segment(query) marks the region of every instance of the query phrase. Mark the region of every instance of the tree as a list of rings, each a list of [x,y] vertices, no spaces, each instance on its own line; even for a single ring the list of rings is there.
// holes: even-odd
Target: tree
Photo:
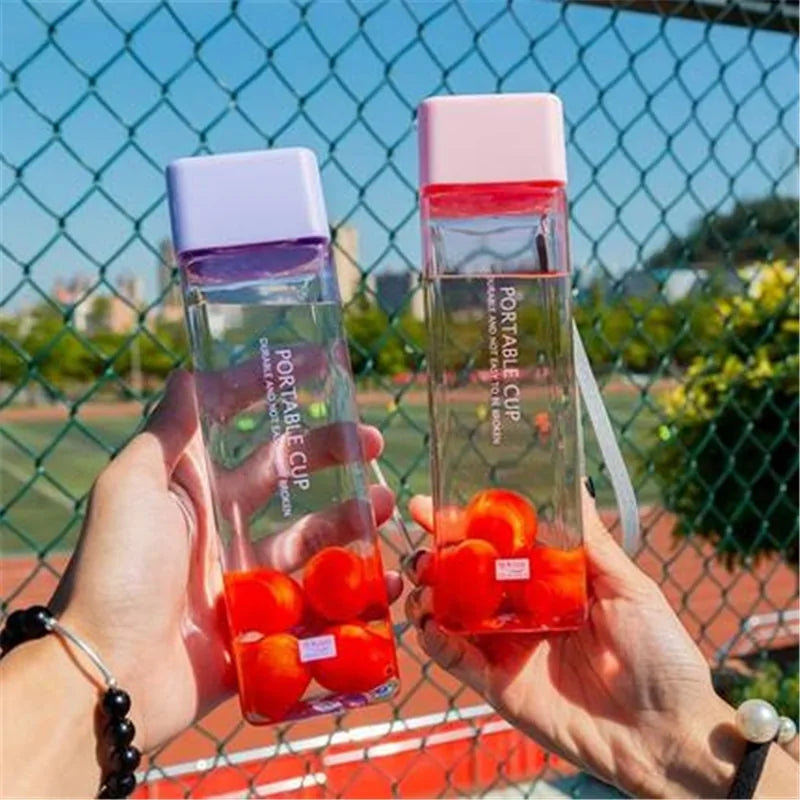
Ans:
[[[798,329],[798,269],[780,262],[763,266],[746,293],[718,301],[716,311],[723,333],[710,351],[694,360],[684,382],[663,399],[664,424],[658,430],[660,440],[652,455],[666,507],[677,515],[676,534],[685,536],[694,535],[709,539],[728,568],[765,554],[777,553],[796,568],[798,552]]]
[[[151,336],[141,332],[137,334],[140,346],[141,371],[148,376],[163,379],[182,362],[186,360],[188,349],[183,325],[179,323],[159,323],[155,328]]]
[[[734,708],[747,699],[758,698],[773,704],[780,714],[788,717],[798,722],[798,706],[800,699],[800,678],[798,674],[798,662],[783,665],[778,661],[765,658],[758,661],[749,675],[739,672],[724,674],[715,677],[715,685],[719,683],[718,691]]]
[[[58,389],[63,389],[71,382],[84,382],[90,380],[97,372],[99,366],[97,357],[86,343],[79,338],[72,328],[66,326],[63,314],[48,305],[42,305],[32,311],[32,326],[23,340],[23,347],[31,358],[33,367],[50,385]]]
[[[650,268],[684,266],[709,263],[741,265],[761,260],[796,258],[800,241],[798,234],[798,197],[769,197],[737,202],[732,211],[725,213],[710,212],[694,222],[684,236],[673,235],[665,246],[652,255],[645,264]]]
[[[87,323],[90,330],[95,331],[99,331],[108,326],[109,322],[111,307],[111,298],[106,295],[101,295],[94,298],[89,312],[87,316]]]
[[[345,326],[350,346],[350,352],[354,373],[358,375],[367,375],[371,368],[381,374],[392,375],[419,368],[424,346],[424,325],[407,314],[392,324],[383,310],[374,305],[363,303],[350,305],[345,312]]]
[[[93,346],[101,355],[101,359],[97,365],[98,369],[94,377],[99,378],[106,374],[110,368],[116,375],[122,377],[127,376],[130,371],[131,365],[130,349],[125,346],[127,335],[101,330],[91,335],[91,342]]]
[[[18,318],[0,319],[0,382],[16,384],[21,381],[26,368],[24,360],[18,353],[16,349],[20,343],[20,326]]]

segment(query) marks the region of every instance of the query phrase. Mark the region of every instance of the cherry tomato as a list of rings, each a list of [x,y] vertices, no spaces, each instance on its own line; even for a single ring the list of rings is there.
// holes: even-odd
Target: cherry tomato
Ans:
[[[235,636],[248,632],[258,632],[266,635],[289,630],[299,624],[303,615],[303,596],[301,588],[290,576],[269,568],[259,568],[248,572],[232,572],[224,575],[225,594],[228,610],[231,633]]]
[[[311,680],[311,671],[308,665],[300,661],[298,638],[284,632],[267,636],[257,641],[245,643],[237,642],[234,647],[237,662],[242,707],[246,714],[255,714],[273,721],[281,721],[303,696]]]
[[[587,604],[585,554],[582,548],[568,550],[546,547],[536,547],[530,551],[531,579],[516,586],[510,586],[508,592],[515,610],[522,615],[529,615],[540,624],[557,624],[560,620],[581,615]]]
[[[331,622],[343,622],[357,618],[364,610],[369,599],[369,592],[365,576],[365,565],[363,559],[346,548],[335,546],[322,549],[309,560],[304,570],[303,583],[307,601],[315,612]]]
[[[531,552],[531,567],[533,574],[547,576],[557,574],[566,574],[584,577],[586,572],[585,550],[581,547],[565,550],[557,547],[534,547]]]
[[[336,625],[325,631],[334,636],[336,645],[336,657],[311,662],[312,675],[319,684],[330,691],[346,693],[359,693],[371,690],[397,675],[397,668],[393,640],[385,631],[375,632],[360,623]]]
[[[525,497],[513,491],[501,489],[489,489],[477,493],[470,501],[465,510],[467,537],[487,541],[494,546],[500,557],[515,557],[534,543],[537,532],[537,517],[535,509]]]
[[[382,564],[379,553],[375,552],[374,561],[365,559],[365,573],[369,573],[365,581],[366,600],[364,610],[360,616],[365,620],[375,620],[384,619],[388,613],[388,600]]]
[[[439,551],[436,558],[435,577],[433,596],[435,617],[444,627],[456,630],[472,629],[482,621],[492,616],[502,601],[503,588],[495,577],[495,563],[499,554],[492,545],[483,540],[469,539],[453,548]]]

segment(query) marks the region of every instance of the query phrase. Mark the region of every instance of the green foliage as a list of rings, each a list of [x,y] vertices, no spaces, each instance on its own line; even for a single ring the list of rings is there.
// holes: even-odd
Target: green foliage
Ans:
[[[634,372],[651,371],[656,368],[664,355],[668,354],[677,325],[676,313],[670,306],[653,305],[640,298],[632,298],[612,305],[582,306],[576,310],[576,319],[591,361],[596,368],[622,366]]]
[[[725,214],[711,212],[695,221],[686,236],[672,236],[667,244],[647,260],[647,267],[671,267],[711,262],[717,263],[723,260],[740,265],[768,259],[795,258],[798,251],[798,198],[768,196],[754,200],[737,202],[732,211]]]
[[[687,372],[686,381],[662,401],[666,424],[659,430],[661,441],[654,451],[654,460],[666,507],[677,513],[677,535],[699,535],[711,541],[728,568],[763,554],[779,553],[796,568],[798,552],[798,269],[779,262],[758,269],[747,294],[717,301],[715,314],[723,334],[706,355],[696,358]]]
[[[757,664],[751,676],[740,675],[722,692],[726,700],[736,707],[745,700],[755,698],[763,699],[770,703],[777,709],[779,714],[786,716],[798,723],[798,707],[800,701],[798,669],[800,665],[796,662],[785,668],[775,661],[764,659]]]
[[[188,346],[183,325],[179,323],[163,323],[157,325],[154,331],[149,334],[139,333],[136,341],[140,348],[139,356],[140,360],[140,368],[145,375],[161,379],[165,378],[178,364],[180,360],[185,360],[188,356]]]
[[[85,382],[91,380],[96,373],[99,360],[92,350],[67,323],[66,316],[51,306],[43,305],[32,311],[28,333],[22,338],[22,346],[30,358],[30,368],[44,379],[54,390],[61,391],[72,382]]]
[[[142,377],[161,380],[185,357],[187,349],[184,327],[181,323],[160,323],[137,332],[116,333],[103,329],[107,322],[107,308],[97,299],[89,316],[89,331],[78,332],[69,325],[65,315],[53,306],[43,304],[35,308],[27,318],[17,318],[0,321],[0,379],[7,382],[21,382],[29,372],[42,378],[49,393],[55,396],[101,379],[130,381],[133,369],[137,369]],[[19,355],[15,347],[27,355],[27,360]]]
[[[424,345],[424,325],[407,314],[392,324],[384,311],[374,305],[362,303],[352,305],[345,311],[345,327],[350,347],[350,353],[354,372],[358,377],[374,372],[384,375],[394,375],[419,368]]]
[[[111,298],[106,295],[101,295],[94,298],[89,312],[87,316],[87,320],[90,330],[98,330],[107,326],[109,320],[111,309]]]
[[[20,324],[18,319],[14,318],[0,320],[0,381],[12,384],[17,384],[22,380],[26,369],[24,360],[17,351],[19,344],[19,334]]]
[[[593,367],[598,371],[623,368],[629,372],[650,373],[667,366],[684,367],[719,339],[721,328],[713,313],[714,299],[693,295],[673,304],[668,304],[656,296],[607,299],[601,285],[596,285],[586,298],[576,305],[574,315]]]

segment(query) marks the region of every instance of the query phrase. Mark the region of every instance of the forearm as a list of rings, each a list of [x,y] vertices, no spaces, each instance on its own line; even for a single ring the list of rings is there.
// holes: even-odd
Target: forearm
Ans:
[[[53,635],[21,645],[3,658],[0,667],[0,797],[67,797],[80,798],[96,796],[100,782],[101,770],[98,758],[96,730],[99,690],[92,674],[84,669],[60,640]]]

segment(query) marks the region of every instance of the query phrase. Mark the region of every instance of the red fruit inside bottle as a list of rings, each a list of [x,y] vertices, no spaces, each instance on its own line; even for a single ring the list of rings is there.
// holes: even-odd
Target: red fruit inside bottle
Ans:
[[[236,658],[242,708],[246,716],[257,716],[273,722],[282,720],[301,699],[311,680],[311,668],[300,660],[298,639],[290,634],[280,633],[267,636],[257,641],[249,642],[238,641],[234,645],[234,654]]]
[[[370,596],[365,574],[365,564],[362,558],[355,553],[343,547],[334,546],[323,549],[314,555],[307,563],[304,571],[303,582],[307,602],[317,614],[331,622],[344,622],[358,617],[364,610],[369,600]]]
[[[325,632],[334,636],[337,656],[312,662],[311,667],[314,679],[323,687],[333,692],[352,693],[366,692],[379,686],[397,675],[397,667],[392,637],[385,631],[373,630],[361,623],[350,623],[331,627]]]
[[[375,550],[373,556],[363,559],[365,584],[365,606],[360,618],[370,621],[385,619],[388,614],[388,601],[383,567],[379,551]]]
[[[232,635],[237,636],[249,632],[257,632],[265,635],[287,631],[299,624],[302,618],[304,601],[301,587],[289,576],[269,568],[259,568],[254,570],[231,572],[224,575],[225,596],[228,609],[229,623]]]
[[[445,627],[456,631],[474,628],[492,616],[498,608],[502,599],[503,588],[495,578],[495,562],[499,556],[498,552],[489,542],[478,539],[469,539],[454,547],[441,550],[437,553],[433,596],[434,616]]]
[[[519,614],[528,616],[537,623],[543,625],[577,621],[584,613],[587,602],[585,553],[582,547],[566,550],[548,547],[536,547],[530,551],[531,580],[509,588],[509,595],[515,609]]]
[[[481,539],[490,543],[497,551],[501,558],[517,557],[534,543],[537,533],[537,516],[535,508],[524,496],[506,489],[486,489],[475,494],[465,509],[466,529],[465,533],[468,538]]]

